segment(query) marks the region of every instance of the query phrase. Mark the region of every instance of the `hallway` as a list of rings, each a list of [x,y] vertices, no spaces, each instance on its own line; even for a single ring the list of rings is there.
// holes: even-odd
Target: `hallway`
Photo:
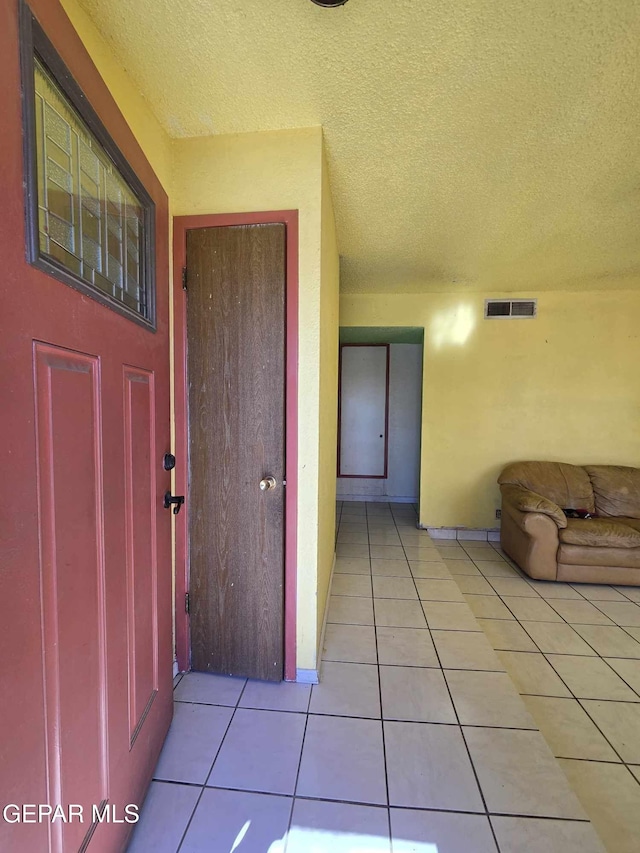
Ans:
[[[226,851],[321,853],[510,853],[525,850],[594,853],[604,850],[558,764],[450,572],[443,555],[458,556],[480,576],[471,558],[481,548],[498,574],[514,573],[491,543],[436,542],[416,527],[416,513],[409,504],[345,503],[338,506],[337,556],[319,685],[270,684],[192,673],[177,678],[175,718],[128,852],[188,853]]]

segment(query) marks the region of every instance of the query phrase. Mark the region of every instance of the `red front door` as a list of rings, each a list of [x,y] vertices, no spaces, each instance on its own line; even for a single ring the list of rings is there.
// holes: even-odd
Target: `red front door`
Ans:
[[[0,849],[17,853],[37,851],[73,852],[88,844],[89,851],[121,851],[130,828],[124,807],[141,802],[170,721],[172,676],[170,517],[161,500],[171,481],[161,462],[169,447],[168,214],[166,197],[57,2],[38,0],[30,5],[45,30],[156,204],[156,332],[141,326],[28,264],[25,254],[24,200],[17,3],[0,5],[0,189],[1,329],[0,400],[2,460],[0,483],[0,627],[0,826]]]

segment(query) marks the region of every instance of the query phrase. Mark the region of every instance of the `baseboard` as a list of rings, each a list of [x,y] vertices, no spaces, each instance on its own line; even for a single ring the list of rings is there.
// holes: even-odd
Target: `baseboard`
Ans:
[[[430,536],[434,539],[456,540],[463,541],[487,541],[496,542],[500,541],[500,530],[497,528],[461,528],[442,527],[438,528],[420,525],[422,529],[426,529]]]
[[[319,684],[319,674],[317,669],[304,669],[298,668],[296,671],[296,683],[309,684]]]
[[[317,649],[317,670],[302,670],[302,672],[315,672],[316,681],[306,682],[307,683],[319,683],[323,649],[330,602],[333,579],[336,565],[336,554],[334,551],[332,566],[327,593],[327,596],[320,637]]]
[[[377,502],[417,504],[419,499],[416,497],[403,497],[383,495],[337,495],[336,500],[344,502],[354,501],[363,502]]]

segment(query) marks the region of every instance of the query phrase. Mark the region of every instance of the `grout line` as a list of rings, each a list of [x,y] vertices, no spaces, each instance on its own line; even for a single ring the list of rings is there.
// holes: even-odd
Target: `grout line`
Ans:
[[[497,837],[490,819],[486,801],[467,741],[465,735],[453,697],[447,680],[438,649],[433,638],[433,633],[429,625],[426,613],[422,601],[419,602],[429,631],[442,676],[455,717],[457,726],[463,742],[477,786],[485,813],[487,817],[497,851],[500,853],[500,848]],[[414,584],[416,591],[419,596],[419,592],[415,577],[412,575]]]

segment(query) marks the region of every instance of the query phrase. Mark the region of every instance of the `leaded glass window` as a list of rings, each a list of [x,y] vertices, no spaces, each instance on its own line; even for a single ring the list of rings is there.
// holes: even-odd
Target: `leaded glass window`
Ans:
[[[31,17],[32,39],[28,86],[25,90],[28,133],[35,151],[27,150],[27,162],[31,169],[28,203],[31,261],[66,282],[110,306],[150,326],[154,323],[152,251],[153,203],[111,139],[35,20]]]

